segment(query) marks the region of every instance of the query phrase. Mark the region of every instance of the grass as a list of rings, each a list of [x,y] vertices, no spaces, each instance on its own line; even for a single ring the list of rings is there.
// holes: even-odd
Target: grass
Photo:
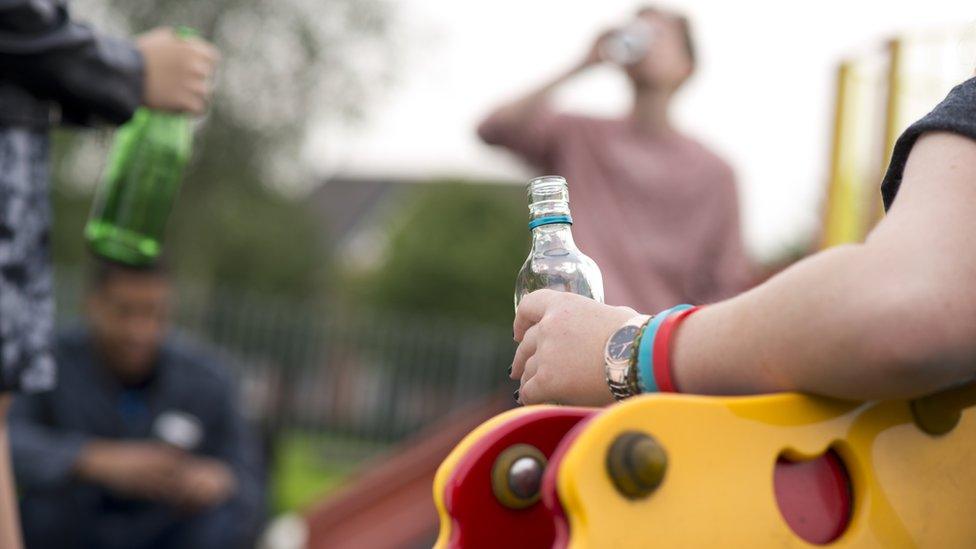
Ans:
[[[364,456],[372,454],[381,447],[354,439],[333,435],[313,434],[301,432],[289,432],[280,436],[276,444],[276,463],[271,473],[272,495],[272,507],[275,514],[291,511],[300,511],[337,488],[359,467]]]

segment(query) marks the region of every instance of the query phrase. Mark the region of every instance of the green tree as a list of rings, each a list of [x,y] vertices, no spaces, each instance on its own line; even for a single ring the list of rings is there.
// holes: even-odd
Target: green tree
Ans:
[[[525,199],[521,188],[509,185],[460,183],[449,181],[416,186],[391,234],[381,263],[368,273],[347,273],[349,287],[359,299],[369,304],[408,312],[429,313],[496,325],[507,329],[512,321],[514,278],[529,248]]]

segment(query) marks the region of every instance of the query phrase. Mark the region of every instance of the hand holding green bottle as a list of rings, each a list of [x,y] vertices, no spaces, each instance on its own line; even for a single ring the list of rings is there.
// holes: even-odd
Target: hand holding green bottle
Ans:
[[[146,32],[136,38],[136,44],[144,59],[144,75],[143,104],[149,108],[173,112],[182,112],[199,115],[205,111],[210,96],[212,76],[215,66],[219,59],[219,53],[214,46],[196,36],[195,30],[184,27],[173,29],[162,27]]]
[[[97,192],[85,234],[92,251],[104,258],[135,266],[152,264],[160,254],[167,220],[178,193],[184,169],[191,155],[190,121],[184,113],[200,114],[205,110],[209,95],[209,83],[217,57],[216,50],[189,30],[156,29],[140,37],[138,43],[145,60],[144,102],[149,108],[139,108],[130,121],[118,129],[111,151],[104,180]]]

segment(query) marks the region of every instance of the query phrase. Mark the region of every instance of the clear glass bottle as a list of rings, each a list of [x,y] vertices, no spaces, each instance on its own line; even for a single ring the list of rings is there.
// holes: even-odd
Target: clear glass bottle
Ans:
[[[603,303],[604,295],[602,275],[596,263],[577,248],[571,232],[572,219],[570,215],[568,185],[564,177],[551,175],[533,178],[527,186],[530,216],[529,226],[532,232],[532,247],[516,278],[515,305],[516,309],[523,296],[533,291],[545,288],[579,294]]]

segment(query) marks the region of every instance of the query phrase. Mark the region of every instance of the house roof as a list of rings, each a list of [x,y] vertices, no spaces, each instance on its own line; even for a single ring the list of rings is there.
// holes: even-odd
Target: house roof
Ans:
[[[316,219],[327,233],[332,243],[338,243],[346,240],[356,233],[364,222],[370,218],[370,213],[392,195],[403,182],[398,181],[343,178],[334,178],[324,182],[310,194],[306,200]]]

